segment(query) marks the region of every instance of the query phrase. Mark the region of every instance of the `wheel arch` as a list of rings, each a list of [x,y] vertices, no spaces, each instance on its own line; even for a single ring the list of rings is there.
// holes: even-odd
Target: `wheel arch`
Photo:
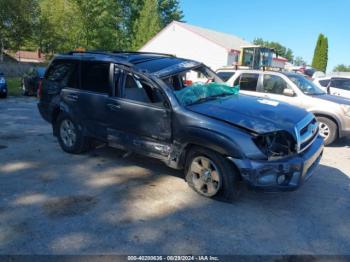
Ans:
[[[243,157],[240,151],[241,150],[236,149],[235,152],[233,152],[221,145],[217,144],[218,145],[213,145],[213,143],[194,141],[189,141],[191,142],[185,143],[181,146],[180,158],[179,156],[178,167],[181,168],[185,168],[187,157],[189,152],[195,148],[201,148],[213,151],[214,152],[222,155],[225,157],[229,156],[233,156],[238,158],[242,158]],[[230,160],[231,165],[238,169]]]
[[[337,133],[336,131],[337,137],[340,137],[341,131],[341,124],[339,120],[338,121],[337,117],[331,115],[326,113],[322,113],[314,112],[314,114],[316,118],[318,117],[322,117],[327,118],[335,123],[337,127]]]

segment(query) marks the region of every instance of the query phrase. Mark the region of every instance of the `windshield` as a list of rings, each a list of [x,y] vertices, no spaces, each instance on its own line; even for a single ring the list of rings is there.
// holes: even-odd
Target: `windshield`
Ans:
[[[302,76],[292,75],[288,75],[289,79],[292,80],[293,83],[297,85],[297,86],[304,94],[309,95],[320,95],[325,94],[325,92],[314,84],[314,83]]]
[[[220,97],[232,95],[238,93],[239,88],[234,88],[226,84],[211,70],[205,66],[201,66],[186,70],[174,75],[169,76],[163,79],[164,82],[173,89],[176,97],[181,105],[186,106],[197,103],[200,103]]]
[[[226,82],[228,80],[236,73],[234,72],[222,71],[218,71],[220,72],[217,72],[217,74],[222,80]]]

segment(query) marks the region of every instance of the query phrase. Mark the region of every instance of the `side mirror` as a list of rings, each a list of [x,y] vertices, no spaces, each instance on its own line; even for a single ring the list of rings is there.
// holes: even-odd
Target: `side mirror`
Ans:
[[[283,95],[291,97],[295,96],[295,94],[293,90],[289,88],[285,88],[283,91]]]

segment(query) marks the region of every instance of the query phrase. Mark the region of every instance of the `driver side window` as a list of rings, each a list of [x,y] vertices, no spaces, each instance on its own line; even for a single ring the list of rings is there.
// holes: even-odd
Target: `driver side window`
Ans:
[[[156,88],[149,84],[146,80],[139,76],[135,74],[131,73],[127,73],[125,78],[124,91],[124,97],[127,99],[139,102],[153,104],[162,105],[164,100],[158,88]]]
[[[284,95],[284,91],[285,89],[289,89],[292,91],[285,80],[279,76],[266,74],[266,75],[263,76],[263,83],[261,92],[273,94]]]

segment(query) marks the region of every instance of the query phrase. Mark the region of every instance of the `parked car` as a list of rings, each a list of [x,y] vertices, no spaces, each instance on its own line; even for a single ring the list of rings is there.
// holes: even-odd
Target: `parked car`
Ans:
[[[326,76],[324,77],[316,78],[313,82],[326,92],[332,95],[340,96],[342,97],[349,98],[350,100],[350,76],[335,76],[337,77],[330,76]]]
[[[4,75],[1,71],[0,73],[0,97],[2,98],[6,98],[8,93],[7,83]]]
[[[44,67],[32,67],[25,73],[22,79],[22,94],[28,96],[36,96],[39,85],[41,85],[42,80],[44,76],[46,68]]]
[[[254,70],[238,70],[234,76],[227,81],[230,85],[240,85],[241,93],[286,102],[299,107],[304,108],[315,115],[319,123],[320,129],[320,135],[324,138],[326,146],[332,143],[338,138],[350,135],[350,100],[343,98],[329,95],[318,87],[312,82],[305,77],[299,74],[287,72],[266,71]]]
[[[321,158],[323,150],[323,140],[318,134],[318,125],[314,116],[303,109],[283,103],[237,94],[237,90],[227,85],[209,68],[198,62],[174,57],[169,55],[146,53],[129,53],[71,52],[56,56],[48,68],[40,90],[38,107],[42,117],[52,124],[53,133],[57,138],[62,149],[69,153],[80,153],[88,150],[93,140],[103,141],[111,146],[162,160],[168,166],[178,169],[183,169],[188,185],[201,195],[208,197],[222,197],[231,200],[237,196],[239,180],[243,179],[251,186],[256,188],[276,191],[295,190],[312,175]]]

